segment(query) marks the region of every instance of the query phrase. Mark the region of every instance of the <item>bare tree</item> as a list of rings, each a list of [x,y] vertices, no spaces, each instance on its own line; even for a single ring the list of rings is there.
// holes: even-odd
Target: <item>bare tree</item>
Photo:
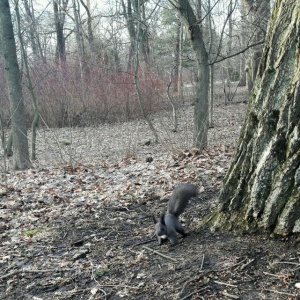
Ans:
[[[208,90],[209,78],[208,55],[204,44],[201,23],[197,18],[188,0],[170,0],[170,1],[180,14],[188,30],[191,43],[197,64],[197,91],[194,112],[194,143],[196,147],[203,148],[207,146],[208,111]],[[198,1],[198,8],[202,4]]]
[[[72,0],[74,21],[75,25],[75,34],[76,40],[77,52],[79,57],[80,71],[81,77],[83,77],[85,69],[86,69],[85,63],[84,52],[84,48],[83,33],[81,24],[80,17],[79,5],[76,0]]]
[[[209,69],[209,98],[208,119],[208,124],[209,128],[213,128],[214,127],[213,122],[213,108],[214,100],[213,102],[214,94],[214,64],[210,64]],[[211,7],[211,2],[212,1],[208,0],[208,8],[207,6],[208,14],[207,18],[208,28],[208,38],[209,36],[208,45],[208,54],[211,55],[212,53],[214,36],[213,33],[213,29]]]
[[[180,20],[179,19],[178,24],[178,25],[176,29],[176,35],[175,54],[175,64],[172,72],[173,92],[178,92],[181,88],[182,62],[182,24]],[[168,90],[169,92],[169,88],[168,86]]]
[[[87,25],[88,37],[88,41],[91,52],[95,53],[94,35],[92,25],[92,20],[90,4],[90,0],[87,0],[87,4],[85,4],[83,0],[80,0],[80,2],[83,6],[87,14]]]
[[[124,16],[125,18],[128,31],[130,40],[129,53],[127,68],[127,70],[131,70],[133,66],[133,62],[134,56],[136,52],[136,31],[134,17],[132,9],[132,2],[131,0],[127,0],[127,1],[126,5],[124,0],[122,0],[122,4]]]
[[[152,123],[149,116],[146,111],[144,101],[140,91],[139,78],[138,74],[140,61],[139,60],[140,48],[143,43],[143,37],[141,33],[143,31],[141,27],[142,25],[141,19],[138,19],[137,27],[137,31],[136,48],[135,46],[136,52],[135,58],[134,73],[134,82],[137,96],[138,100],[142,113],[142,114],[148,125],[154,137],[154,143],[158,142],[158,136],[157,132]],[[139,9],[140,9],[139,0],[135,0],[137,1],[137,16],[141,16]]]
[[[0,3],[0,19],[1,43],[2,47],[1,52],[3,56],[5,64],[5,72],[9,96],[12,127],[13,151],[13,169],[28,169],[31,165],[29,155],[27,133],[24,115],[24,106],[21,82],[21,75],[19,69],[16,51],[16,47],[12,23],[10,8],[8,0],[2,0]]]
[[[45,58],[43,52],[40,40],[40,36],[37,29],[37,23],[35,17],[32,1],[24,0],[22,0],[26,12],[25,16],[29,30],[29,35],[30,39],[29,39],[34,57],[35,58],[41,58],[45,63]],[[17,6],[20,3],[16,3]]]
[[[63,64],[66,60],[66,49],[64,31],[64,27],[65,21],[66,11],[68,4],[68,0],[53,0],[53,6],[55,23],[56,37],[56,44],[57,42],[56,51],[56,62],[59,64]]]
[[[34,115],[31,130],[32,128],[31,151],[31,159],[34,160],[36,159],[36,133],[37,127],[40,117],[33,83],[31,79],[31,78],[28,59],[27,52],[26,53],[21,27],[21,21],[18,1],[15,5],[15,9],[17,24],[17,34],[18,34],[21,53],[25,70],[25,75],[27,79],[27,87],[31,96],[34,111]]]

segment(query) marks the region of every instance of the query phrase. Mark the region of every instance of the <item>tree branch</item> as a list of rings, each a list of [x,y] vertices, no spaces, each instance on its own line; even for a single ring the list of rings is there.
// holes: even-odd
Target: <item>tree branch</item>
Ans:
[[[253,44],[248,45],[247,47],[231,55],[224,57],[221,58],[221,59],[213,61],[214,62],[209,63],[209,65],[213,65],[213,64],[221,62],[225,60],[233,57],[243,53],[247,51],[249,49],[256,46],[263,44],[265,41],[266,40],[262,40],[258,42]]]

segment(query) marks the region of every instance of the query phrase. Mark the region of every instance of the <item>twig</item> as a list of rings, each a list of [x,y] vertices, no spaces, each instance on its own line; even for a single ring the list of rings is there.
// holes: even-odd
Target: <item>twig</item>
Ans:
[[[188,278],[190,279],[184,282],[186,283],[184,283],[180,293],[179,295],[183,295],[183,293],[185,289],[188,284],[195,281],[199,281],[201,276],[202,277],[205,275],[203,274],[200,276],[197,276],[193,278]],[[204,286],[208,284],[210,280],[207,278],[205,279],[204,279],[202,284],[200,285],[203,286]],[[208,286],[205,288],[209,288]],[[199,291],[200,290],[196,291],[199,292]]]
[[[144,246],[142,247],[154,253],[170,260],[174,262],[177,262],[177,260],[171,257],[161,253],[146,246]]]
[[[210,271],[216,272],[220,272],[225,271],[229,269],[231,269],[240,265],[245,261],[248,259],[246,258],[241,261],[230,266],[223,268],[222,268],[218,270],[212,270]]]
[[[201,265],[200,268],[200,270],[202,270],[204,262],[204,255],[203,253]]]
[[[281,261],[283,262],[276,261],[278,262],[275,261],[271,263],[274,264],[288,264],[295,265],[299,266],[300,264],[299,263],[291,262]]]
[[[235,295],[230,294],[226,292],[221,292],[221,294],[232,299],[240,299],[240,297]]]
[[[206,287],[199,289],[189,294],[182,298],[181,299],[181,300],[185,300],[189,298],[193,295],[195,294],[203,291],[210,288],[211,287],[207,286]]]
[[[135,247],[139,245],[149,243],[154,241],[154,239],[150,239],[136,243],[132,245],[131,246],[131,247]]]
[[[260,45],[264,43],[264,40],[262,40],[255,43],[251,44],[246,47],[243,49],[231,55],[229,55],[218,60],[216,59],[212,62],[208,64],[210,65],[218,63],[230,58],[236,56],[245,52],[250,48]]]
[[[243,270],[244,269],[256,259],[252,259],[250,260],[245,264],[242,266],[241,266],[240,270]]]
[[[237,285],[234,285],[219,281],[212,281],[218,284],[228,286],[237,288]]]
[[[286,276],[284,275],[279,275],[266,272],[263,272],[263,274],[278,278],[283,278]]]
[[[267,291],[279,294],[290,296],[295,297],[300,296],[297,294],[293,294],[285,292],[278,291],[276,290],[267,289],[264,291]]]
[[[27,269],[22,269],[20,270],[16,270],[9,273],[0,277],[0,280],[5,279],[9,277],[13,276],[20,273],[47,273],[51,272],[55,273],[60,272],[67,272],[74,271],[74,269],[51,269],[45,270]]]

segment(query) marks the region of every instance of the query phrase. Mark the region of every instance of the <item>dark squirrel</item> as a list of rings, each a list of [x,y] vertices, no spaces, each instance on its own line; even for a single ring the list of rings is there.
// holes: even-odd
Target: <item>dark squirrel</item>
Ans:
[[[172,245],[176,244],[177,238],[177,232],[186,237],[186,234],[183,227],[179,221],[179,217],[184,211],[190,199],[198,195],[198,190],[196,186],[192,184],[188,183],[181,183],[176,186],[168,203],[167,212],[162,213],[158,221],[153,215],[153,217],[155,224],[155,233],[157,237],[160,245],[165,239],[169,239]]]

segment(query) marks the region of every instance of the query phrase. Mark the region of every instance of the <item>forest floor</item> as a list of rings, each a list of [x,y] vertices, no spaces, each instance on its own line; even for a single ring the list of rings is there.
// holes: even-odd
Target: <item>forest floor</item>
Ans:
[[[294,285],[300,281],[299,241],[294,237],[284,239],[269,235],[241,235],[234,233],[207,232],[199,227],[200,221],[216,208],[219,190],[235,149],[235,145],[245,114],[244,96],[242,91],[235,100],[227,105],[216,102],[214,128],[209,130],[209,147],[201,153],[191,148],[192,107],[187,105],[179,111],[179,132],[172,133],[167,111],[153,116],[154,123],[159,129],[160,143],[153,144],[147,126],[141,121],[132,121],[125,124],[106,125],[96,128],[80,128],[52,130],[46,129],[39,131],[38,146],[38,161],[32,169],[22,172],[7,171],[7,179],[2,175],[2,184],[0,188],[0,299],[221,299],[300,299],[300,292]],[[153,214],[158,215],[165,208],[173,187],[179,182],[194,182],[199,188],[199,198],[192,200],[181,219],[189,235],[185,238],[180,238],[175,246],[166,243],[160,247],[154,235]],[[154,159],[150,164],[145,160],[150,156]]]

